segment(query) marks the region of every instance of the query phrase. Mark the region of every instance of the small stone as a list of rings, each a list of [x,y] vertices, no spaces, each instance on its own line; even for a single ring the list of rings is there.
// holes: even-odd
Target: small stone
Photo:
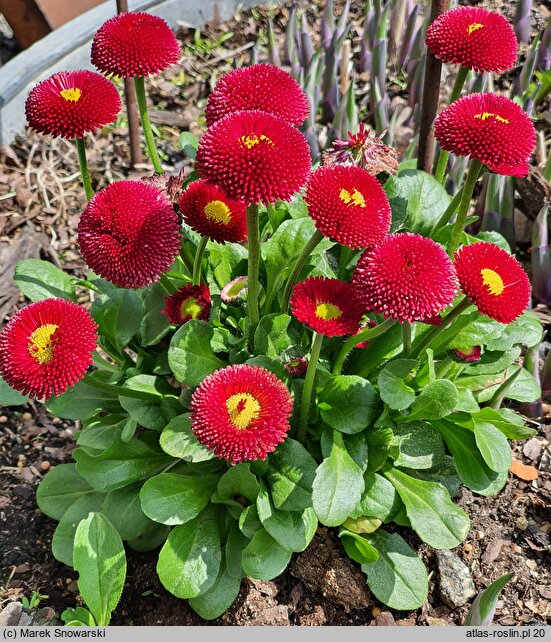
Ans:
[[[15,574],[22,574],[27,573],[30,569],[29,565],[27,564],[20,564],[15,568],[14,573]]]
[[[436,618],[427,616],[426,620],[430,627],[431,626],[449,626],[448,622],[442,618]]]
[[[72,582],[72,578],[66,578],[65,580],[65,584],[68,585]]]
[[[526,561],[526,566],[533,571],[536,571],[538,567],[537,562],[533,560],[529,559],[527,560]]]
[[[78,592],[78,585],[76,580],[72,580],[67,586],[67,588],[70,592],[74,593]]]
[[[523,531],[527,529],[528,525],[527,519],[523,516],[519,516],[515,521],[515,526],[518,530],[522,530]]]
[[[30,625],[32,620],[32,616],[24,612],[22,612],[19,619],[18,626],[28,626]]]
[[[519,546],[515,544],[512,544],[511,547],[511,551],[512,553],[521,554],[523,551],[523,549]]]
[[[381,612],[375,619],[375,626],[397,626],[394,618],[390,612]]]
[[[469,543],[465,543],[463,547],[465,552],[467,553],[471,553],[473,549],[473,546]]]
[[[10,602],[0,613],[0,626],[17,626],[22,612],[22,607],[21,603],[17,602]]]
[[[265,609],[262,611],[253,619],[246,623],[249,626],[290,626],[288,607],[284,605],[279,605]]]
[[[24,421],[28,421],[32,419],[32,415],[30,412],[26,412],[22,414],[22,418]]]
[[[485,535],[483,531],[477,531],[476,534],[476,538],[477,540],[481,540],[483,539]]]
[[[541,455],[542,448],[542,444],[540,440],[536,438],[532,438],[524,444],[523,449],[523,454],[528,458],[533,461],[538,461]]]
[[[42,461],[40,465],[40,470],[45,471],[47,471],[50,467],[50,462],[46,461]]]
[[[475,586],[468,567],[451,551],[436,551],[438,568],[440,593],[444,602],[450,607],[455,608],[463,605],[470,599],[476,595]]]
[[[0,424],[7,423],[8,421],[8,417],[4,415],[3,415],[1,416],[0,417]]]
[[[371,612],[372,616],[375,618],[379,616],[381,612],[381,611],[378,607],[374,607]]]

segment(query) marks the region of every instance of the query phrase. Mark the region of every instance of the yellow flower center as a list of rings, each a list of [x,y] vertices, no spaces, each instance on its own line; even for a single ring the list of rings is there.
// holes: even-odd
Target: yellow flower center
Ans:
[[[235,394],[229,397],[226,402],[230,421],[234,426],[240,430],[247,429],[253,421],[259,417],[260,413],[260,404],[251,394],[245,393],[240,394]]]
[[[45,324],[36,329],[30,336],[28,347],[29,353],[39,364],[46,364],[50,363],[54,355],[54,346],[52,338],[58,327],[56,324]]]
[[[196,319],[200,314],[202,310],[202,306],[198,303],[196,297],[189,297],[183,301],[181,305],[181,314],[183,318],[184,318],[190,315],[192,319]]]
[[[228,206],[223,202],[218,200],[214,200],[206,204],[204,208],[204,213],[207,219],[226,225],[230,223],[231,217],[230,210]]]
[[[488,287],[490,294],[497,296],[501,294],[504,289],[504,285],[503,281],[501,277],[498,273],[493,270],[486,268],[481,269],[481,273],[484,285]]]
[[[333,319],[338,318],[342,315],[342,311],[336,306],[330,303],[322,303],[324,302],[316,304],[316,316],[324,321],[328,321]]]
[[[354,188],[352,193],[345,189],[341,189],[339,195],[340,200],[344,202],[347,205],[351,204],[363,208],[367,207],[366,206],[364,197],[361,192]]]
[[[493,118],[498,122],[505,124],[509,124],[509,120],[493,113],[489,112],[483,112],[481,113],[473,115],[475,116],[473,117],[481,120],[484,121],[490,118]]]
[[[471,23],[467,28],[468,35],[470,35],[474,32],[475,32],[484,27],[484,25],[480,23]]]
[[[241,144],[249,149],[261,143],[261,141],[268,145],[274,145],[273,141],[267,136],[263,134],[258,135],[256,134],[252,134],[250,135],[245,135],[241,136],[239,140]]]
[[[60,95],[68,102],[77,102],[80,98],[82,93],[79,88],[71,88],[69,89],[65,89],[60,91]]]

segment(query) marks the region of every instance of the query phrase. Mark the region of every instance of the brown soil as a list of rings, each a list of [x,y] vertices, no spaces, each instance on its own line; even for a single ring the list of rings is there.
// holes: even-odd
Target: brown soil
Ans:
[[[499,497],[480,498],[463,489],[461,503],[473,520],[469,538],[455,551],[470,567],[478,591],[505,572],[514,571],[515,577],[505,588],[495,619],[500,625],[551,623],[551,570],[545,560],[549,552],[551,481],[551,410],[547,405],[543,424],[533,423],[540,433],[529,444],[515,444],[515,458],[539,469],[539,478],[529,483],[512,476]],[[50,596],[43,602],[58,613],[80,602],[75,572],[54,560],[49,545],[56,524],[40,512],[34,499],[36,486],[49,468],[70,460],[76,426],[51,417],[41,405],[33,405],[0,411],[0,606],[36,591]],[[243,580],[240,596],[230,610],[212,624],[247,625],[420,625],[461,624],[469,607],[450,609],[439,596],[435,555],[408,530],[399,530],[423,558],[430,572],[430,595],[423,608],[411,613],[392,612],[371,597],[358,567],[347,559],[332,531],[320,527],[312,546],[294,559],[288,570],[274,581]],[[15,262],[26,257],[42,257],[79,276],[84,274],[84,267],[76,246],[76,225],[84,204],[75,150],[70,144],[29,135],[0,150],[0,284],[0,323],[24,302],[11,282]],[[164,165],[172,171],[188,165],[176,141],[182,129],[200,134],[205,98],[218,77],[230,69],[234,58],[247,59],[259,31],[258,24],[265,26],[267,11],[246,12],[226,25],[211,25],[202,35],[210,44],[221,34],[233,30],[233,39],[206,52],[190,49],[181,66],[148,83],[155,109],[152,119],[161,130]],[[196,625],[205,623],[183,602],[168,594],[160,584],[155,571],[157,553],[140,554],[129,550],[127,583],[112,623],[120,625]],[[112,128],[87,143],[92,176],[98,188],[113,180],[152,173],[147,164],[129,171],[123,117]],[[288,7],[280,7],[271,13],[280,38],[288,17]],[[352,16],[357,25],[364,3],[352,2]],[[191,29],[181,33],[184,45],[193,42]],[[365,83],[359,87],[359,100],[365,95]],[[320,16],[313,10],[308,13],[310,20]]]

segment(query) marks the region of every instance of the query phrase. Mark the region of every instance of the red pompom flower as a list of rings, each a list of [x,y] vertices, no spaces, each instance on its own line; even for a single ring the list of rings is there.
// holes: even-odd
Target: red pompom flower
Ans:
[[[201,138],[196,158],[197,166],[203,178],[216,182],[230,197],[249,204],[261,202],[265,204],[280,200],[289,200],[303,185],[310,170],[311,162],[308,145],[302,133],[285,121],[258,110],[237,112],[226,116],[213,124]]]
[[[115,120],[121,108],[121,100],[114,84],[98,73],[85,70],[67,72],[59,72],[39,83],[31,90],[25,104],[25,111],[28,124],[37,132],[63,138],[82,138],[85,133],[94,132]]]
[[[455,266],[462,291],[478,309],[482,313],[499,322],[507,324],[512,322],[527,309],[530,299],[530,284],[528,276],[516,259],[503,249],[493,244],[485,242],[480,242],[467,246],[463,246],[455,255]]]
[[[514,66],[517,55],[517,40],[512,27],[502,15],[482,8],[469,6],[458,6],[441,14],[429,27],[426,36],[426,44],[432,54],[446,63],[457,64],[467,68],[482,72],[488,71],[498,73],[509,70]]]
[[[474,93],[463,97],[446,107],[436,119],[434,127],[435,136],[441,148],[458,156],[469,156],[479,160],[493,172],[505,175],[524,176],[528,173],[530,157],[535,147],[536,135],[534,127],[530,119],[520,106],[504,96],[488,93]]]
[[[308,212],[317,227],[324,236],[335,240],[341,244],[354,249],[373,247],[381,243],[388,233],[391,222],[391,208],[386,194],[376,178],[360,167],[349,165],[332,165],[319,168],[310,174],[306,186],[305,201],[308,206]]]
[[[365,310],[365,306],[360,303],[353,288],[349,283],[333,279],[321,277],[311,277],[293,286],[290,302],[290,307],[293,314],[300,322],[304,323],[317,333],[327,336],[342,336],[356,333]]]
[[[290,427],[289,420],[292,411],[293,403],[289,390],[274,374],[261,367],[239,364],[223,368],[206,377],[193,394],[191,402],[191,427],[198,440],[209,449],[213,449],[216,456],[229,462],[234,465],[244,461],[265,459],[268,453],[273,452],[279,443],[283,442]]]
[[[170,267],[179,252],[181,242],[179,221],[174,209],[163,191],[154,185],[142,181],[122,180],[109,185],[96,194],[88,204],[81,217],[78,227],[78,243],[84,260],[95,273],[122,288],[143,288],[158,280]]]
[[[302,124],[308,115],[309,109],[308,99],[294,78],[288,73],[280,68],[270,64],[258,64],[247,67],[239,68],[224,75],[217,83],[208,100],[205,112],[208,127],[221,118],[236,111],[249,110],[259,110],[276,116],[289,123],[297,126]]]
[[[92,42],[91,60],[95,67],[103,73],[114,74],[123,77],[145,76],[151,74],[156,74],[180,61],[181,51],[178,41],[167,23],[161,18],[142,12],[125,12],[113,17],[105,22],[97,31]]]
[[[402,322],[423,320],[436,314],[452,303],[457,291],[457,279],[453,264],[441,246],[429,238],[409,233],[389,235],[382,244],[373,250],[364,252],[357,265],[353,277],[353,284],[360,299],[368,310]]]
[[[63,299],[45,299],[31,304],[16,313],[0,334],[0,374],[11,387],[26,394],[40,399],[62,394],[71,386],[82,379],[92,361],[92,355],[97,342],[96,325],[89,313],[82,307]]]
[[[179,288],[172,294],[165,298],[165,307],[161,312],[166,315],[172,324],[182,325],[193,319],[208,321],[211,309],[211,305],[210,292],[208,286],[204,284],[196,285],[188,284]]]
[[[194,230],[200,234],[220,243],[231,242],[241,242],[247,240],[246,207],[244,203],[230,198],[217,186],[204,180],[199,180],[190,184],[188,188],[180,194],[179,205],[180,212],[186,223]]]

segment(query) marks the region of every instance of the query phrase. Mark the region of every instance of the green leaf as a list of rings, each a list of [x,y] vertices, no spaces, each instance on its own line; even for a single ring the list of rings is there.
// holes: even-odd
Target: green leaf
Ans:
[[[24,395],[10,387],[1,376],[0,379],[0,406],[11,406],[22,405],[28,403],[29,397]]]
[[[525,426],[524,419],[513,411],[505,408],[495,409],[485,407],[471,417],[475,420],[479,420],[491,423],[503,433],[508,439],[519,440],[527,439],[537,434],[536,430]]]
[[[90,451],[90,454],[98,454],[113,444],[119,442],[121,439],[123,428],[129,420],[127,417],[119,415],[107,415],[89,420],[79,434],[77,440],[78,445]]]
[[[191,423],[189,415],[178,415],[170,420],[160,435],[160,445],[164,452],[173,457],[181,459],[185,461],[195,463],[209,460],[214,458],[214,453],[206,449],[197,439],[191,429]]]
[[[530,372],[518,365],[507,370],[505,374],[509,378],[520,369],[520,372],[512,384],[508,389],[505,395],[506,398],[525,403],[532,402],[539,400],[541,396],[541,391],[540,384]],[[479,403],[490,401],[499,387],[503,382],[503,378],[493,386],[486,387],[479,392],[477,396]]]
[[[391,608],[399,610],[413,610],[423,606],[428,594],[428,581],[426,569],[422,561],[397,532],[390,534],[380,529],[365,536],[366,540],[379,552],[379,559],[373,563],[362,565],[362,570],[367,576],[367,582],[372,592],[378,600]]]
[[[78,448],[73,452],[73,456],[77,463],[77,470],[94,489],[106,492],[121,488],[139,480],[146,479],[158,473],[172,461],[166,454],[149,446],[143,441],[139,439],[133,439],[127,443],[120,442],[109,447],[99,455],[91,455],[82,448]]]
[[[313,508],[307,508],[303,512],[278,510],[274,507],[266,487],[262,485],[256,500],[257,512],[264,528],[280,546],[289,551],[298,552],[305,550],[315,535],[318,524]]]
[[[378,377],[379,392],[382,399],[390,408],[397,410],[403,410],[411,406],[415,399],[415,393],[404,381],[418,364],[418,360],[406,359],[399,359],[390,362],[382,369]]]
[[[50,262],[36,259],[25,259],[18,262],[16,266],[13,279],[23,294],[33,302],[51,298],[59,298],[66,299],[76,302],[75,286],[72,277],[58,268]]]
[[[110,492],[105,496],[105,500],[101,508],[101,512],[108,518],[116,529],[123,540],[135,540],[144,532],[151,522],[147,517],[142,510],[140,499],[140,484],[133,484]]]
[[[119,535],[108,519],[100,513],[93,513],[80,523],[76,531],[74,549],[74,568],[79,574],[78,585],[81,596],[94,616],[98,626],[105,626],[109,624],[111,613],[115,608],[121,596],[126,575],[126,562],[123,544]]]
[[[241,579],[244,575],[241,562],[242,560],[242,553],[244,549],[248,544],[249,540],[240,530],[238,522],[233,521],[230,527],[225,548],[225,560],[227,571],[233,578]],[[262,527],[259,521],[259,526],[258,530]]]
[[[128,541],[128,544],[131,549],[140,552],[145,552],[152,551],[163,543],[167,538],[170,532],[170,527],[148,520],[148,525],[144,531],[136,538]]]
[[[270,536],[266,530],[262,529],[255,533],[251,540],[243,552],[242,561],[243,571],[250,577],[261,580],[270,580],[281,574],[287,566],[291,558],[292,553],[278,544],[275,539]]]
[[[115,395],[98,390],[80,381],[70,388],[63,394],[56,397],[52,396],[46,403],[46,409],[53,415],[66,419],[77,420],[84,420],[89,419],[101,411],[114,414],[121,414],[122,410],[117,398]]]
[[[275,374],[280,380],[285,381],[288,379],[288,374],[281,361],[262,355],[260,355],[247,360],[245,363],[252,366],[259,366]]]
[[[490,469],[498,473],[508,471],[512,463],[512,458],[511,449],[507,440],[503,433],[491,423],[475,420],[474,423],[474,435],[477,446],[485,462]]]
[[[295,510],[302,511],[312,506],[311,493],[317,465],[310,453],[298,441],[288,438],[269,456],[269,463],[265,477],[271,490],[272,499],[276,508],[284,510]]]
[[[445,452],[443,441],[441,436],[437,429],[430,424],[425,422],[415,421],[398,424],[393,430],[394,435],[392,446],[394,461],[394,466],[415,469],[427,469],[432,468],[443,461]]]
[[[440,484],[416,479],[398,470],[390,468],[384,472],[385,477],[393,484],[406,508],[406,513],[412,527],[423,540],[435,549],[446,549],[453,548],[463,541],[470,529],[470,521],[466,513],[452,502],[446,489]]]
[[[218,528],[216,510],[211,506],[206,509],[193,520],[183,525],[177,526],[172,530],[159,555],[157,570],[161,583],[170,593],[180,598],[193,598],[206,593],[214,584],[218,575],[222,558],[220,536]]]
[[[393,211],[405,209],[406,225],[410,231],[426,236],[430,235],[431,231],[442,215],[451,201],[451,198],[441,184],[430,175],[420,170],[415,169],[401,170],[397,177],[390,177],[384,185]]]
[[[208,505],[210,497],[215,490],[218,479],[218,475],[189,476],[170,473],[163,473],[147,480],[143,486],[140,495],[142,509],[147,516],[154,521],[168,525],[177,525],[186,523],[193,519]]]
[[[447,348],[465,348],[477,345],[486,345],[494,339],[501,336],[506,326],[483,315],[476,311],[464,317],[469,320],[463,328],[458,331],[453,327],[445,332],[450,333],[450,338],[447,344]]]
[[[250,505],[244,509],[239,517],[239,527],[241,531],[246,538],[251,539],[257,532],[263,528],[257,512],[256,505]]]
[[[112,287],[108,294],[103,294],[93,302],[90,311],[99,328],[101,334],[107,337],[112,344],[121,352],[134,336],[138,333],[144,312],[138,291],[134,290],[122,289]]]
[[[219,288],[223,287],[234,278],[245,273],[247,269],[246,266],[247,250],[242,246],[234,243],[230,243],[222,245],[210,241],[207,246],[207,259],[212,271],[212,274]],[[239,263],[243,263],[244,272],[238,269]]]
[[[80,607],[70,608],[64,610],[61,614],[61,619],[65,624],[67,626],[97,626],[93,616],[86,608]]]
[[[73,561],[74,541],[77,528],[82,519],[88,518],[89,513],[100,511],[106,495],[93,492],[82,496],[69,507],[62,517],[54,532],[52,539],[52,553],[57,560],[70,567],[73,567]]]
[[[366,472],[364,475],[365,488],[361,498],[360,506],[358,511],[359,515],[370,517],[375,517],[385,522],[390,521],[402,507],[402,503],[393,485],[386,479],[380,475],[372,472]]]
[[[70,506],[82,497],[95,491],[77,471],[75,464],[61,464],[48,472],[37,488],[36,499],[39,509],[49,517],[59,521]]]
[[[360,564],[369,564],[379,560],[379,554],[375,548],[370,544],[367,541],[363,536],[343,529],[339,534],[340,539],[347,554],[351,559]]]
[[[468,364],[465,370],[469,375],[478,374],[488,374],[501,372],[517,360],[521,353],[521,346],[517,346],[505,352],[485,350],[479,362]]]
[[[466,388],[457,388],[458,394],[458,401],[456,404],[455,409],[466,413],[474,413],[479,412],[480,408],[471,390]]]
[[[321,523],[327,526],[336,526],[341,524],[352,514],[359,503],[364,489],[364,481],[361,468],[355,463],[346,450],[341,434],[335,431],[333,439],[333,445],[330,456],[321,463],[316,472],[312,488],[312,503],[317,516]]]
[[[250,463],[244,463],[232,467],[219,479],[217,486],[217,490],[219,497],[223,500],[233,499],[237,496],[243,496],[251,502],[255,501],[260,489],[259,483],[256,477],[250,470]]]
[[[451,456],[446,455],[441,463],[433,468],[427,469],[409,469],[408,474],[419,479],[435,482],[439,483],[447,489],[451,497],[455,497],[459,494],[461,486],[461,480],[457,472],[454,460]]]
[[[348,375],[331,376],[318,396],[318,405],[324,422],[342,433],[351,434],[360,432],[374,421],[377,413],[378,403],[376,394],[370,382],[358,376]]]
[[[497,604],[501,592],[507,583],[514,575],[514,573],[508,573],[503,575],[492,583],[484,590],[477,595],[465,619],[463,626],[490,626]]]
[[[379,427],[369,429],[365,434],[368,448],[368,464],[367,469],[372,472],[379,470],[383,466],[387,459],[391,443],[393,438],[393,431],[388,427],[379,426]]]
[[[204,321],[190,320],[178,330],[172,339],[168,353],[169,365],[177,380],[192,387],[198,386],[204,378],[225,364],[215,356],[210,345],[210,341],[213,335],[213,328]]]
[[[180,133],[178,140],[180,146],[183,150],[188,158],[193,159],[195,158],[199,143],[198,137],[187,131],[185,131]]]
[[[145,312],[141,318],[139,332],[142,346],[148,346],[155,345],[170,331],[170,323],[166,315],[161,313],[165,306],[165,300],[166,294],[163,289],[159,284],[155,284],[143,291],[141,296],[143,305]]]
[[[270,357],[277,357],[291,345],[297,342],[297,337],[292,337],[290,333],[289,326],[291,322],[291,316],[284,314],[270,314],[263,317],[257,327],[254,337],[254,342],[255,352]]]
[[[542,338],[543,328],[539,319],[533,311],[525,311],[521,316],[511,323],[505,326],[503,333],[498,337],[492,339],[487,342],[487,346],[488,350],[503,351],[508,350],[515,345],[523,345],[527,347],[531,347],[540,343]]]
[[[411,413],[408,417],[408,421],[415,419],[439,419],[448,415],[453,411],[458,399],[458,394],[457,389],[453,383],[445,379],[438,379],[424,387],[419,395],[411,406]]]
[[[212,620],[223,614],[232,604],[238,595],[241,583],[241,579],[233,576],[227,571],[225,562],[222,561],[217,578],[211,588],[201,595],[197,597],[189,599],[189,604],[198,614],[202,618],[206,620]]]
[[[133,420],[143,427],[153,430],[162,430],[171,419],[182,411],[182,406],[176,397],[163,397],[163,395],[171,395],[175,393],[174,389],[169,386],[164,378],[156,376],[142,374],[130,378],[126,380],[123,387],[145,392],[158,396],[158,402],[128,397],[119,395],[119,402]]]

